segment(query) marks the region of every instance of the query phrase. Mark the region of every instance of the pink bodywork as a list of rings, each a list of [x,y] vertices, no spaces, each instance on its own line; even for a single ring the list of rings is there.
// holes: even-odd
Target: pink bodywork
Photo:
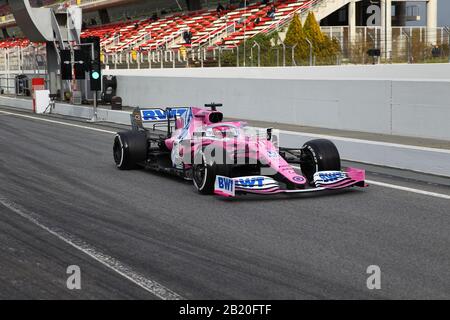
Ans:
[[[265,164],[272,169],[273,174],[277,173],[283,176],[300,189],[305,189],[308,183],[307,179],[303,176],[297,173],[295,169],[280,156],[277,149],[272,142],[265,138],[259,138],[245,134],[244,128],[247,128],[247,123],[238,121],[226,122],[211,122],[210,118],[212,114],[218,115],[222,113],[216,111],[212,111],[204,108],[192,107],[189,113],[176,120],[176,129],[173,133],[171,138],[165,141],[166,147],[173,152],[178,152],[180,157],[186,154],[190,154],[192,160],[198,149],[209,145],[221,147],[228,152],[238,151],[237,153],[238,157],[256,160],[261,163]],[[348,178],[346,180],[324,186],[320,189],[340,189],[355,185],[359,185],[364,184],[365,176],[365,171],[353,168],[349,168],[346,172]],[[213,129],[219,132],[228,128],[232,128],[238,130],[239,134],[231,139],[227,136],[223,138],[214,138],[204,137],[199,140],[196,138],[195,133],[200,132],[204,132],[209,129]],[[271,194],[285,192],[296,192],[296,190],[281,190],[274,187],[272,190],[254,191],[256,193]],[[188,143],[189,147],[181,145],[178,150],[174,151],[174,145],[182,141],[197,141],[194,143]],[[192,165],[186,162],[184,167],[188,168]],[[215,193],[220,195],[220,190]],[[310,189],[304,191],[312,191]]]
[[[272,142],[264,138],[259,138],[252,136],[246,136],[243,131],[248,123],[238,121],[214,123],[210,122],[210,114],[219,112],[212,111],[202,108],[192,107],[192,117],[188,120],[189,124],[185,126],[186,119],[177,119],[176,129],[171,138],[166,140],[165,143],[168,149],[172,150],[175,142],[184,134],[181,140],[194,140],[194,132],[203,131],[214,125],[216,130],[226,129],[230,126],[234,128],[238,128],[240,132],[238,136],[232,139],[224,139],[220,140],[204,138],[196,145],[191,146],[191,150],[181,147],[179,150],[181,156],[187,152],[191,153],[193,160],[193,156],[199,147],[203,147],[206,145],[216,145],[231,153],[235,150],[239,151],[243,150],[248,152],[238,152],[239,157],[256,160],[267,165],[272,169],[274,173],[279,173],[285,177],[291,182],[297,185],[304,186],[307,182],[306,178],[298,174],[291,165],[286,162],[278,153],[277,149]]]

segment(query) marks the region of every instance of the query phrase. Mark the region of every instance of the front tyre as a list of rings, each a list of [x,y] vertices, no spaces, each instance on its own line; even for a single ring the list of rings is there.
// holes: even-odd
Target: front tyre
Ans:
[[[221,163],[217,163],[214,159],[208,159],[204,152],[200,152],[195,158],[196,162],[193,166],[193,182],[195,187],[200,194],[206,195],[210,195],[214,194],[215,182],[217,174],[218,175],[228,176],[230,172],[230,165],[227,165],[226,162]]]
[[[114,160],[117,167],[121,170],[130,170],[136,168],[139,163],[145,162],[147,155],[147,138],[145,132],[137,131],[126,131],[117,133],[114,140],[113,151]]]
[[[314,173],[322,171],[341,171],[341,162],[339,153],[335,145],[332,141],[324,139],[317,139],[305,143],[302,149],[301,162],[301,169],[303,174],[308,180],[312,185],[314,182]]]

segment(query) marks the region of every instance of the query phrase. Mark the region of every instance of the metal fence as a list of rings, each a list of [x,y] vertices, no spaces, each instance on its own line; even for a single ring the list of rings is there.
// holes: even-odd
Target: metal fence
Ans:
[[[295,58],[298,48],[286,45],[281,41],[274,45],[268,50],[263,50],[258,42],[254,41],[247,46],[223,47],[218,45],[205,47],[180,49],[160,49],[149,52],[127,51],[116,53],[104,54],[103,59],[104,67],[111,69],[181,68],[186,67],[209,67],[280,66],[325,65],[348,64],[400,63],[426,63],[449,62],[450,58],[449,46],[450,38],[450,30],[446,28],[428,29],[424,27],[393,27],[392,36],[386,39],[380,27],[356,27],[354,35],[350,34],[349,27],[321,27],[324,34],[338,42],[340,50],[333,56],[315,56],[316,49],[311,46],[310,55],[301,59]],[[381,54],[379,57],[373,57],[368,54],[369,49],[379,49]]]
[[[393,63],[426,63],[449,62],[450,56],[449,48],[450,32],[448,28],[429,29],[421,27],[393,27],[392,38],[386,39],[380,27],[357,27],[352,37],[349,28],[345,27],[322,27],[323,32],[338,43],[340,49],[334,56],[316,56],[316,50],[311,46],[309,55],[299,59],[297,54],[298,46],[289,46],[280,41],[269,48],[263,48],[257,41],[249,42],[244,46],[225,47],[217,45],[191,48],[165,49],[154,50],[149,52],[127,51],[116,53],[102,54],[103,67],[109,69],[136,69],[206,67],[292,66],[354,64]],[[4,75],[19,74],[25,71],[33,73],[46,73],[46,54],[45,45],[34,44],[24,48],[18,48],[0,49],[0,73]],[[368,49],[380,49],[382,56],[374,58],[368,55]]]
[[[16,76],[21,75],[27,75],[30,80],[34,76],[47,77],[46,50],[44,45],[35,44],[24,48],[19,47],[13,48],[6,48],[0,49],[0,89],[2,93],[12,94],[16,94]],[[29,90],[29,87],[24,87],[24,89]]]
[[[40,73],[45,72],[46,68],[46,50],[44,45],[35,44],[24,48],[20,47],[10,48],[6,48],[0,49],[0,70],[2,73],[15,72],[21,72],[25,70],[32,71],[36,73]]]
[[[450,62],[449,46],[450,40],[450,29],[447,27],[435,28],[431,29],[424,27],[392,27],[392,36],[386,37],[383,33],[381,27],[356,27],[355,34],[351,37],[349,27],[345,26],[341,27],[322,27],[322,31],[331,38],[335,39],[339,42],[341,49],[342,63],[362,64],[373,63],[373,59],[367,55],[368,49],[381,49],[381,54],[380,58],[376,59],[376,63],[419,63]]]

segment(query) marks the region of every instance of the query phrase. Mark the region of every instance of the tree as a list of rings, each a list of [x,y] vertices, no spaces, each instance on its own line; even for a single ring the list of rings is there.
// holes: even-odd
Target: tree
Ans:
[[[334,57],[338,54],[339,50],[339,45],[336,40],[332,40],[327,36],[323,34],[313,12],[309,12],[303,28],[303,31],[305,35],[312,43],[315,56],[324,63],[329,63],[329,59]]]
[[[322,33],[319,25],[315,19],[314,14],[310,13],[303,27],[299,14],[294,16],[288,28],[284,42],[286,49],[285,61],[287,66],[296,64],[296,65],[308,63],[310,52],[310,47],[306,39],[307,37],[312,42],[317,62],[321,64],[334,64],[336,56],[340,49],[337,41],[331,39]],[[257,65],[258,51],[258,44],[260,49],[260,66],[269,66],[280,65],[282,57],[282,52],[283,48],[279,42],[279,36],[278,32],[273,32],[268,34],[264,33],[259,34],[246,40],[239,45],[239,65],[244,65],[244,60],[246,66]],[[237,65],[237,52],[225,51],[222,54],[222,66],[233,66]],[[292,61],[292,49],[295,45],[294,56],[295,61]],[[249,54],[253,51],[253,55]]]
[[[302,43],[305,39],[305,35],[303,31],[303,28],[302,23],[298,14],[296,14],[292,20],[289,26],[287,33],[286,32],[285,43],[287,45],[294,45],[298,43]]]
[[[306,37],[312,42],[314,49],[315,53],[318,54],[323,45],[325,41],[325,37],[322,32],[313,12],[309,12],[303,28]]]
[[[295,58],[297,62],[306,59],[309,51],[307,42],[306,41],[306,37],[303,28],[301,20],[297,13],[292,20],[287,31],[285,39],[284,44],[290,47],[296,46],[295,49]],[[288,59],[291,59],[290,55]]]

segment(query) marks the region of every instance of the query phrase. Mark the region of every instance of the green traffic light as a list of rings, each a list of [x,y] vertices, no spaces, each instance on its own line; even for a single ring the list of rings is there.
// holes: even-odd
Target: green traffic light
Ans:
[[[99,72],[95,71],[93,71],[92,74],[92,79],[97,80],[101,77],[100,76]]]

